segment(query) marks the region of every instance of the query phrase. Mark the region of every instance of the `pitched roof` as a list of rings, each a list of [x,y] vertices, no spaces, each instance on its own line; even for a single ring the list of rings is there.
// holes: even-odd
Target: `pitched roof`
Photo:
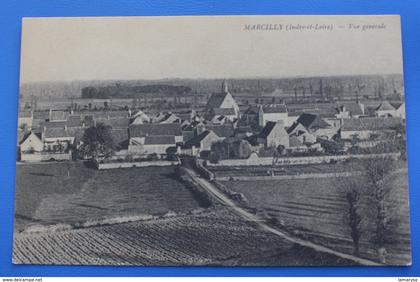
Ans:
[[[244,111],[244,115],[255,115],[259,113],[259,108],[256,106],[252,105],[250,106]]]
[[[154,136],[152,135],[158,136],[163,135],[182,136],[182,132],[180,124],[176,123],[168,123],[166,124],[142,124],[130,125],[129,127],[129,131],[130,137],[139,137]]]
[[[167,114],[157,122],[162,123],[169,123],[180,122],[181,120],[181,118],[180,118],[176,115],[172,113],[169,113]]]
[[[33,114],[34,119],[36,119],[45,120],[49,118],[49,111],[34,111]]]
[[[389,117],[383,118],[385,117],[370,117],[368,118],[347,119],[343,119],[343,124],[341,128],[342,131],[373,130],[379,130],[392,129],[397,126],[403,124],[400,118]]]
[[[285,104],[267,104],[262,106],[262,111],[265,113],[286,113],[288,112],[287,108]]]
[[[150,117],[145,113],[142,111],[140,110],[135,113],[135,114],[130,117],[133,119],[142,119],[140,120],[145,121],[149,122],[150,121]]]
[[[207,103],[206,108],[219,108],[222,104],[226,97],[229,93],[225,92],[221,92],[223,93],[213,93],[209,99]]]
[[[395,110],[395,108],[387,101],[382,102],[375,110],[378,111],[386,111]]]
[[[66,127],[67,123],[66,121],[51,121],[47,122],[43,122],[41,125],[42,127],[49,128],[60,128],[64,129]]]
[[[393,103],[389,103],[396,109],[400,109],[399,108],[404,105],[404,102],[391,102]]]
[[[83,137],[85,130],[84,128],[80,127],[69,127],[67,130],[69,136],[73,137],[78,141],[80,141]]]
[[[308,131],[302,124],[295,122],[287,129],[287,133],[290,134],[294,133],[294,135],[301,135],[303,133],[307,133]]]
[[[196,146],[200,146],[200,142],[210,134],[211,132],[210,130],[206,130],[201,133],[193,138],[189,140],[184,144],[187,146],[192,146],[192,145]]]
[[[297,120],[297,122],[301,124],[305,127],[309,129],[313,129],[326,128],[330,127],[330,125],[317,115],[314,114],[304,113],[300,115],[300,116]]]
[[[359,116],[364,114],[364,107],[362,104],[354,102],[349,102],[347,103],[342,103],[338,105],[338,109],[339,107],[342,111],[342,107],[344,106],[345,110],[349,112],[351,115],[356,116],[354,115],[359,115]]]
[[[120,146],[123,144],[127,143],[127,144],[129,143],[125,141],[128,141],[128,130],[126,127],[125,129],[121,128],[112,128],[111,133],[114,143]]]
[[[163,135],[159,136],[149,136],[145,137],[145,141],[144,144],[147,145],[160,145],[175,144],[175,136],[171,135]]]
[[[69,135],[68,131],[63,128],[46,128],[46,130],[44,132],[44,137],[47,138],[57,138],[70,137],[74,137]]]
[[[18,143],[21,144],[23,143],[27,140],[29,136],[33,135],[41,141],[41,137],[39,133],[36,133],[32,131],[26,133],[26,134],[22,131],[18,131]]]
[[[259,137],[264,138],[266,138],[271,132],[276,124],[275,122],[269,121],[269,123],[268,121],[262,130],[259,134]]]
[[[242,133],[248,133],[252,132],[252,130],[251,126],[239,126],[235,129],[234,133],[235,131],[235,134]]]
[[[236,114],[234,109],[232,108],[213,108],[212,110],[215,116],[216,115],[222,115],[226,116],[230,115],[234,115]]]
[[[130,119],[128,118],[112,118],[110,119],[96,119],[96,123],[103,123],[103,124],[111,126],[113,128],[128,128],[130,121]]]
[[[194,131],[182,131],[183,137],[184,142],[188,142],[190,140],[195,137],[195,135]]]
[[[206,129],[211,130],[218,136],[221,137],[230,137],[234,135],[234,129],[233,125],[229,124],[224,124],[222,125],[205,125]]]
[[[96,118],[122,118],[127,117],[129,116],[129,112],[124,110],[125,111],[91,111],[87,114],[92,115]]]
[[[279,130],[284,131],[285,134],[287,134],[286,130],[284,128],[284,124],[281,122],[274,122],[270,121],[266,123],[266,124],[259,134],[258,137],[261,138],[267,138],[276,127],[278,131]]]
[[[63,121],[67,120],[69,113],[64,111],[54,110],[56,111],[51,111],[49,117],[50,121]]]
[[[82,120],[80,115],[70,115],[67,120],[67,126],[70,127],[81,127],[82,125]]]

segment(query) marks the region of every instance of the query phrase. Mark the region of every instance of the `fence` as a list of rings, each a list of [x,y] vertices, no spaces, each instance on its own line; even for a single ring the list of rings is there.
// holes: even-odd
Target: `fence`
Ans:
[[[72,156],[71,152],[67,153],[21,153],[21,161],[26,162],[32,162],[51,161],[72,160]]]
[[[163,166],[175,166],[181,164],[177,161],[141,161],[139,162],[120,162],[100,163],[96,162],[96,167],[100,170],[112,169],[125,168],[142,167]]]
[[[353,158],[362,159],[372,158],[379,157],[391,157],[397,159],[400,155],[400,153],[386,153],[382,154],[372,154],[338,155],[323,156],[303,157],[297,157],[277,158],[270,157],[258,158],[240,159],[236,159],[222,160],[217,163],[207,163],[208,166],[262,166],[275,165],[277,166],[286,165],[317,164],[322,163],[326,163],[338,161],[342,161]]]

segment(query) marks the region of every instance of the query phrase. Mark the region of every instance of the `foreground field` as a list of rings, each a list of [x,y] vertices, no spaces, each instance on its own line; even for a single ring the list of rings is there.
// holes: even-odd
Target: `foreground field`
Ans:
[[[59,225],[77,225],[82,223],[92,225],[105,220],[124,221],[126,217],[155,215],[163,215],[169,212],[181,213],[197,209],[202,206],[193,196],[191,192],[180,182],[174,178],[172,167],[118,169],[105,172],[87,168],[81,163],[53,163],[49,164],[27,165],[17,165],[16,201],[15,210],[15,231],[21,231],[28,228],[38,228],[44,226]]]
[[[343,252],[352,253],[352,243],[349,230],[346,223],[346,217],[348,213],[348,206],[345,198],[338,188],[339,182],[334,178],[319,178],[315,179],[236,181],[227,181],[221,182],[232,190],[243,193],[249,202],[250,206],[255,207],[262,215],[277,219],[280,223],[298,236],[303,237]],[[393,191],[389,198],[393,200],[393,223],[394,237],[399,238],[387,247],[387,264],[410,264],[410,242],[407,181],[406,172],[401,172],[393,176]],[[361,255],[367,258],[376,259],[377,255],[370,241],[373,234],[374,218],[365,218],[364,224],[365,228],[361,240]]]
[[[247,176],[266,176],[273,171],[275,176],[282,175],[294,175],[308,173],[322,173],[326,172],[330,173],[335,172],[345,172],[347,167],[347,166],[341,163],[335,164],[322,164],[302,165],[280,166],[276,167],[258,166],[247,166],[246,168],[238,166],[214,166],[209,169],[214,173],[216,178],[236,177]]]
[[[289,243],[278,237],[258,229],[254,223],[245,221],[226,210],[220,208],[216,210],[212,208],[200,213],[143,221],[53,232],[29,233],[16,233],[14,239],[13,263],[26,264],[120,265],[229,265],[264,266],[295,265],[350,265],[354,263],[327,254],[321,253]]]

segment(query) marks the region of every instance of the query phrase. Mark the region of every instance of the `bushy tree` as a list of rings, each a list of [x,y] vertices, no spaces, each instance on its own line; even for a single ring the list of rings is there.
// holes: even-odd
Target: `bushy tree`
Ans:
[[[389,229],[391,216],[388,208],[387,197],[391,191],[391,187],[388,182],[395,168],[394,161],[391,157],[380,157],[363,160],[363,167],[364,174],[368,188],[370,198],[376,210],[376,225],[374,241],[378,248],[384,248],[390,236],[391,231]]]
[[[338,177],[336,186],[340,194],[346,199],[347,205],[347,211],[344,215],[344,221],[349,229],[349,234],[353,242],[355,255],[359,255],[359,243],[361,236],[365,233],[370,235],[366,237],[378,251],[379,260],[385,264],[385,258],[383,254],[386,253],[385,245],[392,243],[395,235],[396,227],[393,214],[393,210],[397,203],[392,197],[391,194],[393,188],[392,181],[395,171],[395,160],[389,156],[372,156],[371,158],[360,160],[352,160],[347,164],[346,171],[354,174],[347,177]]]
[[[346,200],[347,207],[342,210],[346,212],[343,215],[343,222],[347,227],[349,231],[349,236],[351,237],[353,244],[353,253],[358,256],[360,252],[360,240],[366,226],[364,224],[368,218],[368,211],[362,206],[362,201],[366,194],[366,186],[362,178],[357,176],[352,176],[348,177],[344,176],[336,178],[336,187],[339,194]],[[352,173],[358,173],[359,169],[359,165],[357,161],[351,161],[346,163],[346,171]]]
[[[115,144],[111,132],[112,128],[102,123],[98,123],[97,125],[86,129],[83,136],[82,141],[82,145],[80,149],[83,155],[92,158],[102,157],[107,158],[111,157],[113,155],[115,148]]]

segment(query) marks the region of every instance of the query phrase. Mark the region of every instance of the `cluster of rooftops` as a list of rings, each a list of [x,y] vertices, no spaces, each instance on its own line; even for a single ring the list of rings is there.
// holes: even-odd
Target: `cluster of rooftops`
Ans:
[[[36,134],[41,140],[48,139],[72,137],[76,143],[81,142],[85,129],[100,123],[110,126],[114,141],[122,150],[130,145],[174,145],[181,142],[184,147],[200,146],[200,142],[209,136],[211,131],[219,138],[237,137],[255,140],[267,138],[279,122],[287,134],[296,133],[296,128],[300,126],[313,133],[321,129],[328,129],[333,128],[337,131],[378,130],[392,128],[405,120],[405,111],[403,103],[392,104],[386,101],[371,103],[368,107],[358,102],[349,102],[338,104],[321,104],[317,105],[305,104],[288,105],[284,104],[244,105],[239,106],[227,89],[227,85],[223,83],[221,92],[213,94],[208,101],[206,107],[199,112],[193,109],[177,112],[170,112],[151,114],[141,110],[135,111],[127,110],[87,111],[79,112],[54,110],[44,111],[23,111],[19,113],[20,136],[18,141],[20,145],[30,133]],[[139,142],[130,142],[138,138]]]

